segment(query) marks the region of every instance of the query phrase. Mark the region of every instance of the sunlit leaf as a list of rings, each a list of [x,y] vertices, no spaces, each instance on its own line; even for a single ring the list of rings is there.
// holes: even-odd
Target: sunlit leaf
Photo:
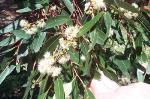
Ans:
[[[65,16],[55,16],[57,17],[53,17],[47,20],[46,24],[45,29],[53,28],[53,27],[61,25],[66,23],[70,20],[69,17]]]
[[[70,0],[63,0],[63,1],[70,12],[73,13],[74,9],[73,5]]]
[[[33,51],[34,49],[34,52],[38,52],[42,46],[43,42],[45,38],[46,34],[45,32],[38,32],[40,33],[36,34],[34,39],[30,47]]]
[[[95,98],[91,91],[87,89],[84,91],[84,99],[95,99]]]
[[[89,31],[90,31],[90,30],[99,20],[103,15],[103,12],[99,13],[92,19],[84,24],[83,27],[82,27],[77,35],[79,37],[83,36],[85,34]]]
[[[0,84],[4,81],[7,76],[14,70],[16,66],[12,65],[11,66],[7,66],[4,70],[0,75]]]
[[[56,99],[65,99],[64,91],[63,87],[63,83],[61,79],[59,78],[57,78],[54,82],[54,87],[55,95]]]
[[[30,38],[30,35],[25,32],[26,31],[20,30],[15,30],[11,32],[17,37],[21,39],[26,39]]]

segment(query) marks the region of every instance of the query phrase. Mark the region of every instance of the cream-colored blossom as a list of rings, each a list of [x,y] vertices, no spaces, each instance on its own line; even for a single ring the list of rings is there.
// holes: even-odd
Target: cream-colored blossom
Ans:
[[[38,65],[38,69],[41,74],[46,74],[49,67],[49,62],[48,64],[49,61],[45,59],[41,59]]]
[[[79,32],[79,27],[77,26],[71,26],[67,28],[66,29],[64,33],[63,33],[67,40],[72,40],[77,37],[77,33]]]
[[[31,35],[36,33],[34,32],[30,29],[28,29],[24,31],[26,32],[26,33]]]
[[[86,57],[83,55],[82,54],[80,58],[83,62],[86,61]]]
[[[103,9],[105,12],[107,10],[106,5],[103,0],[94,0],[98,9]]]
[[[119,53],[117,52],[122,53],[124,53],[125,49],[125,45],[123,43],[122,45],[118,44],[115,40],[113,46],[113,51]]]
[[[92,14],[97,10],[101,10],[101,9],[105,11],[107,10],[106,5],[103,0],[90,0],[90,2],[85,3],[85,7],[84,10],[86,14]]]
[[[129,11],[123,14],[129,19],[132,19],[132,13],[133,12]]]
[[[33,35],[31,34],[35,34],[38,30],[36,26],[35,25],[31,26],[33,27],[27,28],[26,27],[21,30],[23,30],[28,34]]]
[[[20,26],[23,27],[28,27],[29,26],[29,22],[28,21],[23,19],[23,20],[20,21]]]
[[[58,67],[54,67],[54,70],[52,74],[52,77],[56,77],[57,76],[61,73],[62,69],[63,68]]]
[[[85,3],[85,6],[84,11],[87,11],[89,8],[91,4],[92,3],[89,2]]]
[[[47,52],[44,54],[44,58],[49,58],[51,54],[49,53],[51,52]]]
[[[54,10],[52,11],[56,10],[57,6],[55,5],[51,7],[51,10]]]
[[[58,63],[63,64],[64,64],[70,60],[70,55],[68,54],[64,54],[66,55],[61,56],[59,60],[58,59]]]
[[[37,27],[42,28],[47,24],[45,23],[44,19],[40,19],[42,20],[38,20],[37,23],[36,21]]]
[[[65,38],[60,38],[59,41],[60,46],[62,49],[66,49],[69,50],[69,47],[67,43],[67,40],[63,39]]]
[[[131,5],[136,8],[140,7],[135,3],[132,3]]]

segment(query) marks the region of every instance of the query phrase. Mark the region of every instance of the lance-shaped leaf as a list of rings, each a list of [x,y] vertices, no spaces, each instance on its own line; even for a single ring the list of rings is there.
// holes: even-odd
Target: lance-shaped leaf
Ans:
[[[63,0],[63,1],[70,12],[73,13],[74,9],[73,5],[70,0]]]
[[[124,75],[128,76],[129,75],[128,70],[130,68],[131,64],[129,60],[120,60],[115,58],[113,61],[118,67]]]
[[[90,90],[86,89],[85,90],[84,95],[84,99],[95,99],[94,96]]]
[[[38,52],[42,46],[43,42],[45,38],[46,34],[45,32],[40,32],[36,35],[35,36],[35,37],[30,47],[31,47],[32,50],[34,50],[34,52]]]
[[[21,39],[27,39],[31,36],[28,34],[24,32],[26,31],[21,30],[15,30],[11,32],[17,37]]]
[[[48,20],[46,23],[45,29],[53,28],[53,27],[67,23],[69,20],[70,22],[70,18],[67,16],[55,16],[57,17],[53,17],[49,19]]]
[[[56,99],[65,99],[63,85],[63,81],[59,78],[55,80],[54,83],[54,87],[55,95]]]
[[[103,14],[103,12],[99,13],[92,19],[88,22],[86,22],[80,30],[78,34],[76,35],[79,37],[83,36],[85,34],[89,31],[90,31],[90,30],[99,20],[102,16]]]
[[[12,65],[11,66],[7,66],[4,70],[0,75],[0,84],[4,81],[7,76],[14,70],[16,66]]]

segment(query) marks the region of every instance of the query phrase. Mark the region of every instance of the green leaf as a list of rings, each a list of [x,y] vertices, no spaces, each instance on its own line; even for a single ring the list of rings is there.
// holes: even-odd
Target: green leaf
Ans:
[[[84,95],[84,99],[95,99],[95,98],[91,91],[87,89],[85,89]]]
[[[135,41],[136,48],[137,47],[142,47],[142,43],[143,39],[141,34],[139,34]]]
[[[139,82],[143,82],[145,78],[142,71],[138,69],[137,70],[137,78]]]
[[[109,78],[114,81],[118,81],[118,77],[117,76],[114,72],[115,71],[111,69],[110,71],[110,68],[107,67],[107,69],[103,69],[104,74]]]
[[[63,1],[70,12],[73,13],[74,9],[73,5],[70,0],[63,0]]]
[[[35,36],[35,37],[30,47],[33,51],[34,49],[34,52],[38,52],[42,46],[43,44],[44,38],[45,40],[46,33],[44,32],[38,32]]]
[[[99,59],[101,67],[105,68],[105,61],[102,56],[99,55]]]
[[[79,94],[79,89],[77,83],[77,81],[75,80],[72,85],[73,87],[72,95],[72,99],[79,99],[79,96],[78,98]]]
[[[29,12],[33,10],[28,7],[25,8],[21,9],[20,9],[15,12],[22,13]]]
[[[7,76],[14,70],[16,66],[12,65],[11,66],[7,66],[4,70],[0,75],[0,84],[4,81]]]
[[[103,45],[104,45],[106,35],[103,31],[96,29],[94,31],[89,34],[90,39],[92,43],[92,47],[93,46],[97,43]]]
[[[0,34],[3,33],[11,32],[12,31],[16,29],[17,29],[19,22],[19,20],[17,20],[13,22],[7,26],[0,30]]]
[[[6,46],[10,43],[11,39],[12,38],[8,37],[6,38],[1,41],[0,42],[0,46]]]
[[[15,30],[11,32],[17,37],[21,39],[26,39],[30,38],[30,35],[25,32],[26,31],[20,30]]]
[[[49,19],[48,20],[46,23],[45,29],[53,28],[53,27],[67,23],[70,19],[69,17],[65,16],[55,16],[57,17],[53,17]]]
[[[37,99],[46,99],[48,92],[47,90],[46,92],[41,94],[42,95],[39,95]]]
[[[130,68],[131,64],[129,60],[120,60],[115,58],[113,61],[118,67],[125,76],[128,76],[129,75],[128,70]]]
[[[19,64],[17,65],[16,66],[16,72],[19,73],[20,73],[21,67],[21,65]]]
[[[46,76],[43,80],[42,78],[40,89],[39,91],[39,95],[45,92],[45,90],[47,82],[49,76],[47,74]]]
[[[63,82],[62,79],[58,78],[54,81],[54,88],[56,99],[65,99],[63,86]]]
[[[24,93],[23,99],[28,99],[28,96],[31,89],[33,77],[34,78],[37,74],[39,72],[32,70],[30,76],[28,78],[27,87]]]
[[[86,22],[80,30],[77,35],[77,37],[80,37],[87,33],[87,32],[91,30],[91,29],[99,20],[103,15],[103,12],[99,13],[92,19],[88,22]]]
[[[148,64],[146,70],[146,72],[149,76],[150,72],[150,61],[148,61]]]
[[[128,40],[127,36],[128,34],[126,28],[125,30],[125,26],[124,28],[122,24],[120,24],[120,28],[122,36],[124,40],[125,44],[127,44],[127,40]]]
[[[46,51],[50,50],[50,52],[53,52],[59,43],[59,38],[61,37],[57,36],[52,36],[54,37],[50,37],[44,44],[41,48],[40,52],[39,53],[38,57],[41,58]]]
[[[104,15],[104,19],[105,25],[107,29],[107,33],[108,33],[110,29],[112,24],[112,20],[111,16],[109,12],[106,12]]]
[[[79,53],[71,51],[69,51],[71,61],[76,64],[79,64]]]
[[[80,45],[79,45],[81,50],[83,54],[83,55],[87,55],[88,57],[89,51],[88,53],[89,47],[89,46],[87,42],[82,42],[84,43],[80,43]]]
[[[118,0],[115,0],[115,2],[118,6],[128,10],[135,13],[138,13],[138,9],[134,8],[136,7],[131,6],[131,4],[129,4],[129,3]]]

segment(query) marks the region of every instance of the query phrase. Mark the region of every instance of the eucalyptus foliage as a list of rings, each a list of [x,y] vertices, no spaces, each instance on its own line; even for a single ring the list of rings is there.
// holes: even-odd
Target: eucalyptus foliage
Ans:
[[[87,87],[90,82],[91,78],[98,78],[101,76],[97,72],[98,69],[102,70],[108,77],[118,82],[117,78],[126,77],[131,80],[132,79],[140,81],[149,80],[149,78],[145,78],[150,72],[150,20],[146,17],[150,12],[146,11],[141,7],[140,9],[134,7],[129,3],[118,0],[104,0],[107,10],[101,9],[94,11],[90,14],[88,14],[82,9],[87,1],[77,0],[79,1],[73,0],[21,0],[21,8],[16,11],[26,17],[21,17],[14,21],[10,24],[5,27],[0,29],[0,87],[0,91],[5,91],[5,87],[10,85],[6,83],[10,83],[11,87],[21,89],[21,96],[25,99],[51,99],[55,97],[57,99],[64,99],[70,97],[73,99],[77,99],[81,98],[88,99],[93,99],[94,97]],[[39,73],[38,66],[40,60],[45,56],[43,55],[47,52],[53,53],[58,48],[59,44],[59,40],[62,36],[61,32],[64,32],[66,28],[72,26],[78,26],[79,28],[76,39],[77,44],[76,47],[69,46],[69,50],[65,52],[69,54],[70,58],[68,61],[63,64],[55,63],[62,69],[60,75],[53,77],[51,75]],[[40,19],[44,19],[45,23],[42,27],[38,27],[36,31],[32,34],[27,33],[26,29],[24,29],[18,24],[25,19],[29,20],[30,25],[26,27],[34,27],[35,22]],[[120,8],[122,8],[127,11],[138,14],[138,16],[130,18],[125,15]],[[145,67],[145,72],[141,71],[141,67]],[[32,17],[32,12],[38,13]]]

